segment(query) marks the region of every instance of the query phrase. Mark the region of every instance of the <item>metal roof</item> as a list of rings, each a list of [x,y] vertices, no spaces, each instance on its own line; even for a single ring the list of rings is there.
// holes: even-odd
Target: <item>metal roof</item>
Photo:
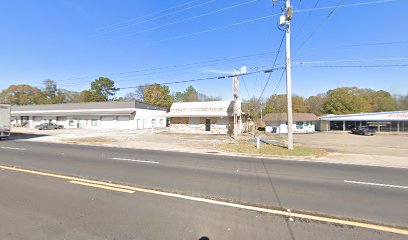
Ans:
[[[123,109],[91,109],[85,110],[87,109],[79,110],[49,110],[27,111],[14,111],[12,112],[12,116],[16,117],[17,116],[81,116],[79,115],[93,116],[97,115],[98,116],[105,115],[103,116],[122,115],[129,115],[135,112],[137,110],[133,108],[124,109],[126,108]]]
[[[408,121],[408,109],[403,111],[379,112],[369,113],[348,114],[342,115],[330,115],[322,116],[321,115],[320,120],[331,121]]]
[[[112,101],[108,102],[97,102],[75,103],[56,104],[34,105],[16,105],[12,106],[12,111],[30,111],[63,110],[73,110],[96,109],[109,109],[132,108],[142,109],[161,110],[165,112],[166,108],[153,105],[138,101]]]
[[[170,112],[165,115],[168,117],[221,117],[232,116],[233,112],[233,101],[209,101],[207,102],[183,102],[173,103],[170,109]]]

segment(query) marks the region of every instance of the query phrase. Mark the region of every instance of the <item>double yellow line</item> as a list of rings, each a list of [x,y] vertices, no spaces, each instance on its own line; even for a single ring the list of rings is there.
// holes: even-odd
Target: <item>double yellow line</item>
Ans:
[[[135,191],[121,188],[106,186],[104,185],[91,183],[85,182],[82,179],[81,181],[71,180],[70,183],[86,186],[92,187],[105,189],[115,191],[121,192],[128,193],[132,194],[136,192]]]
[[[306,219],[316,221],[343,225],[363,228],[386,232],[404,235],[408,235],[408,229],[397,227],[387,226],[359,221],[348,220],[332,217],[328,217],[302,213],[290,212],[279,210],[252,206],[224,201],[210,199],[201,197],[197,197],[186,195],[156,190],[141,188],[118,184],[75,177],[38,171],[20,168],[5,166],[0,165],[0,169],[32,174],[51,177],[66,180],[74,184],[104,189],[132,194],[136,192],[140,192],[175,198],[206,203],[216,205],[230,207],[247,210],[294,218]]]

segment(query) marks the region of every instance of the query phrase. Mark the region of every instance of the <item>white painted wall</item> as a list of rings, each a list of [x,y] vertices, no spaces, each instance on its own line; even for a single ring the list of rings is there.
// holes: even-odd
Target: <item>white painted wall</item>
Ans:
[[[56,116],[30,116],[28,122],[28,127],[33,128],[41,123],[50,122],[62,125],[66,128],[76,128],[93,129],[97,130],[102,129],[137,129],[158,128],[162,128],[166,127],[166,119],[165,115],[166,111],[143,109],[136,109],[136,114],[126,115],[114,115],[108,116],[92,115],[68,116],[58,119],[58,122]],[[16,124],[21,124],[20,117],[14,117]]]
[[[297,122],[293,123],[293,129],[294,133],[308,133],[315,132],[315,123],[313,122],[307,122],[305,120],[301,126],[296,124],[296,123]],[[288,127],[286,122],[266,122],[265,125],[266,123],[265,131],[268,132],[272,132],[274,127],[276,127],[276,133],[288,133]]]

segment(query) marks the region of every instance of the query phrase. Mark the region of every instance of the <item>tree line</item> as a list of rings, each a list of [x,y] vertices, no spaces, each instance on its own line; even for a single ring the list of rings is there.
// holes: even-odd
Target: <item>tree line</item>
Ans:
[[[49,79],[43,80],[43,87],[39,88],[25,84],[16,85],[12,85],[0,92],[0,102],[15,105],[35,105],[48,104],[69,103],[92,102],[137,100],[155,105],[169,108],[173,102],[209,101],[222,100],[218,97],[208,96],[199,92],[192,86],[188,86],[184,91],[171,93],[169,87],[161,84],[151,84],[137,87],[135,91],[127,93],[124,97],[114,97],[119,89],[115,86],[115,82],[108,78],[104,77],[100,77],[91,82],[90,88],[79,92],[58,88],[57,83],[53,80]]]
[[[164,107],[169,108],[173,102],[189,102],[212,101],[221,100],[220,97],[208,96],[199,92],[192,86],[188,86],[184,91],[171,93],[169,86],[158,84],[151,84],[137,87],[134,91],[128,93],[122,97],[114,97],[119,89],[115,85],[115,81],[105,77],[100,77],[91,82],[90,88],[79,92],[58,88],[56,82],[50,79],[43,80],[43,87],[39,88],[25,84],[17,85],[12,85],[0,92],[0,102],[16,105],[32,105],[66,103],[95,102],[133,100],[139,100],[151,104]],[[296,95],[292,97],[293,107],[293,112],[298,113],[312,112],[318,116],[328,114],[345,114],[365,112],[373,112],[403,110],[408,110],[408,95],[404,96],[393,96],[389,92],[382,90],[377,91],[369,88],[345,87],[341,87],[306,98]],[[242,105],[243,111],[247,113],[255,119],[260,118],[262,108],[262,114],[273,113],[285,113],[287,108],[286,94],[275,94],[264,100],[253,98],[244,100]]]
[[[408,95],[404,96],[392,96],[389,92],[382,90],[377,91],[369,88],[345,87],[328,90],[326,93],[322,93],[305,98],[300,96],[292,96],[293,113],[306,113],[310,112],[319,116],[327,114],[347,114],[365,112],[378,112],[385,111],[408,110]],[[260,118],[262,109],[262,114],[273,113],[283,113],[287,112],[287,105],[286,94],[276,94],[271,96],[262,103],[260,99],[253,98],[243,101],[242,107],[244,112],[246,112],[255,119]]]

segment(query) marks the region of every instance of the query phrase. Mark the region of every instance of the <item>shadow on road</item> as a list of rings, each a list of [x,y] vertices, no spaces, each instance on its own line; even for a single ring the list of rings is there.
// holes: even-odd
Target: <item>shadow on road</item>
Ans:
[[[43,134],[33,134],[29,133],[31,134],[23,133],[12,133],[10,137],[9,136],[8,140],[20,140],[31,139],[41,137],[47,136],[49,135]]]

